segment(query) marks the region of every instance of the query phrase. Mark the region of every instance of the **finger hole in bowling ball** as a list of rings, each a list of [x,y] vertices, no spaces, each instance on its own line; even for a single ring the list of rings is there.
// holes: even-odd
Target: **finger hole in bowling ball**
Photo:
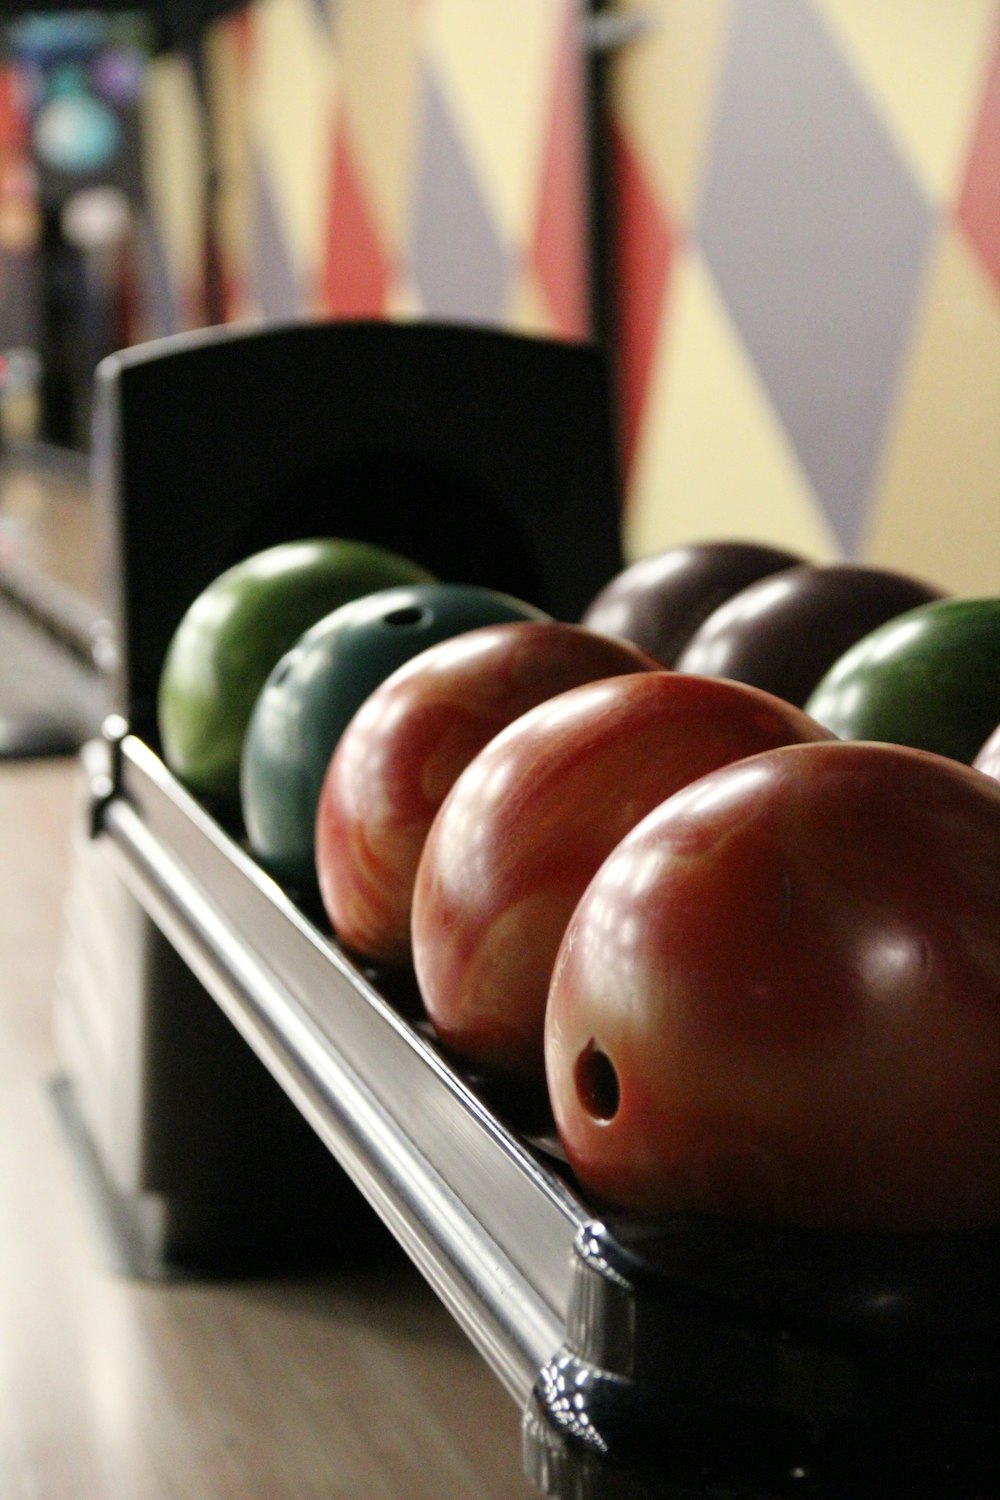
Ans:
[[[396,628],[419,627],[425,625],[431,621],[432,613],[430,609],[415,605],[410,605],[391,611],[384,616],[384,624]]]
[[[620,1103],[620,1087],[617,1072],[610,1058],[597,1047],[596,1041],[592,1038],[576,1060],[574,1078],[577,1094],[584,1109],[594,1118],[601,1121],[611,1121],[617,1113]]]

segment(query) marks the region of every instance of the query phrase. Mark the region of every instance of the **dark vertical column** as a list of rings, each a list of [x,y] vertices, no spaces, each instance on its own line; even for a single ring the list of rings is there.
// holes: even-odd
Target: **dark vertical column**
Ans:
[[[586,131],[587,135],[590,302],[592,335],[613,361],[617,342],[618,312],[614,281],[614,192],[612,136],[610,119],[609,74],[613,53],[608,44],[607,22],[611,14],[609,0],[586,0],[585,33]]]
[[[80,320],[83,291],[83,266],[79,250],[67,242],[61,230],[61,203],[44,202],[42,206],[42,229],[40,249],[41,301],[40,349],[42,370],[41,387],[42,403],[41,436],[46,443],[72,448],[81,442]]]
[[[190,65],[201,112],[203,151],[203,185],[204,219],[202,230],[202,321],[209,326],[225,321],[225,298],[217,230],[218,166],[209,85],[206,70],[203,40],[206,20],[224,8],[217,5],[212,9],[202,0],[172,0],[169,12],[168,28],[172,45],[186,57]]]

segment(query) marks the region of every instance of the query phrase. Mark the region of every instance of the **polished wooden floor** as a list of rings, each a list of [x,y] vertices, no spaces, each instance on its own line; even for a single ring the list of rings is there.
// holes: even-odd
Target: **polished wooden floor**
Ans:
[[[526,1500],[535,1493],[520,1472],[519,1412],[409,1265],[340,1271],[315,1279],[138,1281],[120,1273],[52,1097],[58,1065],[52,1035],[52,995],[63,938],[62,905],[69,866],[69,834],[78,810],[74,759],[0,760],[0,1500]],[[57,534],[48,536],[49,558],[63,558],[70,572],[89,561],[85,547]]]
[[[85,596],[97,596],[100,583],[100,547],[89,503],[86,459],[69,453],[28,448],[0,453],[0,563],[9,558],[37,569],[59,587],[70,588]]]

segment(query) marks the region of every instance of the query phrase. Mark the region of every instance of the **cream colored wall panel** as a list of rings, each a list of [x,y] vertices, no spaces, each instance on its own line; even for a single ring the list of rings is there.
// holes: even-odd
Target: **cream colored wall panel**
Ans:
[[[202,115],[190,64],[177,54],[165,54],[150,65],[142,104],[143,122],[144,175],[147,197],[169,265],[172,281],[184,297],[199,288],[202,280],[205,145]]]
[[[488,196],[497,224],[513,244],[524,245],[530,237],[536,205],[536,187],[546,141],[550,79],[553,75],[553,56],[563,31],[567,0],[425,0],[427,50],[458,119],[462,138],[474,156],[478,179]]]
[[[307,299],[314,295],[323,255],[327,216],[328,181],[332,168],[338,69],[332,38],[311,0],[259,0],[251,12],[253,39],[249,83],[254,149],[266,160],[268,175],[279,206],[281,220]]]
[[[838,556],[835,539],[742,347],[705,266],[693,255],[677,263],[648,395],[626,517],[625,547],[633,559],[691,540],[741,538],[772,542],[820,561]]]
[[[241,299],[228,307],[229,316],[241,316],[246,311],[244,300],[248,279],[251,227],[251,191],[249,157],[249,103],[231,22],[223,20],[208,30],[205,42],[205,62],[212,122],[213,142],[218,177],[216,220],[223,263],[227,271],[228,295]]]
[[[417,287],[404,271],[400,270],[387,289],[385,312],[388,318],[404,321],[426,317],[426,306]]]
[[[550,336],[553,325],[553,313],[542,285],[530,262],[524,261],[514,277],[504,323],[514,331],[530,336]]]
[[[996,523],[1000,490],[1000,301],[980,264],[962,238],[952,229],[944,229],[932,264],[893,427],[887,438],[885,461],[865,550],[866,559],[916,571],[952,592],[1000,594],[1000,526]]]
[[[938,200],[952,199],[981,97],[987,60],[999,17],[995,0],[868,0],[819,0],[819,10],[824,14],[864,80],[913,169]]]
[[[646,171],[671,215],[686,222],[694,216],[710,127],[711,116],[733,0],[624,0],[617,8],[648,20],[648,32],[624,48],[613,70],[614,107],[631,143],[639,151]]]
[[[412,180],[418,129],[419,77],[416,25],[412,5],[406,0],[341,0],[337,10],[337,43],[342,65],[343,99],[359,164],[384,244],[398,251],[403,245],[409,228]]]

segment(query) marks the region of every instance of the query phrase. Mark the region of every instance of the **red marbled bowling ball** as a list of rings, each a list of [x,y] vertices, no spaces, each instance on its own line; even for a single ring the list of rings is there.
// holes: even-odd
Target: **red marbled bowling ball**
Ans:
[[[561,692],[593,680],[658,669],[658,663],[630,643],[609,639],[578,626],[556,622],[519,622],[476,629],[429,648],[393,674],[367,699],[344,732],[323,780],[316,825],[316,866],[324,908],[339,939],[356,954],[398,967],[409,962],[412,893],[422,846],[437,810],[461,771],[495,735],[526,711]]]
[[[454,1051],[488,1069],[522,1077],[542,1076],[545,1003],[554,961],[566,925],[587,884],[621,838],[655,806],[689,782],[728,762],[788,743],[832,738],[800,709],[745,685],[663,671],[618,678],[573,689],[528,712],[490,742],[455,782],[430,830],[420,861],[413,903],[413,956],[421,997],[439,1035]]]

